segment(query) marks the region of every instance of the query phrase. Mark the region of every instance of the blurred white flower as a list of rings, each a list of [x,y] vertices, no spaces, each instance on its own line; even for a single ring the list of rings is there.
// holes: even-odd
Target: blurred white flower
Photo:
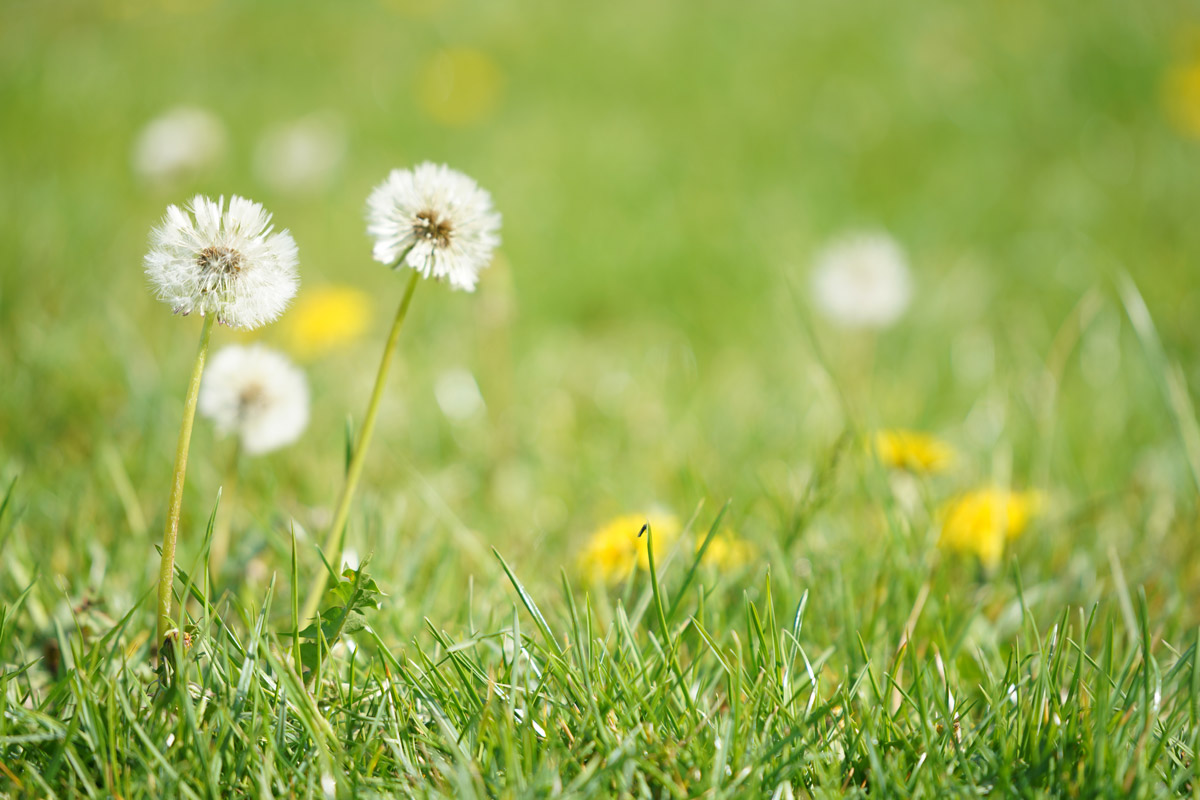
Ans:
[[[467,176],[446,166],[425,162],[410,170],[393,170],[384,182],[375,188],[368,199],[368,233],[375,239],[373,255],[375,260],[398,267],[402,262],[426,277],[447,278],[453,287],[473,292],[480,271],[490,262],[493,250],[499,245],[500,215],[493,209],[490,195]]]
[[[193,107],[177,107],[150,121],[142,130],[135,141],[132,155],[133,169],[142,179],[155,183],[168,183],[188,175],[201,172],[219,162],[225,153],[227,138],[225,127],[217,117],[207,110]]]
[[[258,177],[263,183],[280,192],[313,192],[325,187],[341,165],[347,149],[345,126],[340,118],[330,113],[315,113],[292,122],[275,126],[264,134],[256,147],[254,165]]]
[[[911,283],[909,269],[902,249],[894,239],[885,233],[863,232],[837,239],[818,254],[812,280],[817,304],[821,311],[831,319],[846,327],[882,328],[892,324],[904,313],[911,299]]]
[[[204,376],[198,399],[198,412],[211,420],[221,435],[235,434],[240,438],[243,450],[250,455],[262,454],[290,444],[299,437],[307,425],[309,414],[309,394],[305,374],[279,353],[261,345],[232,345],[222,349],[213,358]]]
[[[162,223],[151,232],[151,248],[145,258],[145,269],[159,299],[170,304],[177,314],[215,314],[219,322],[237,328],[252,329],[277,319],[298,290],[297,247],[288,231],[273,233],[270,214],[259,204],[238,196],[232,197],[225,212],[223,197],[216,201],[197,195],[186,210],[171,204]]]
[[[450,420],[463,421],[472,417],[484,409],[485,405],[476,380],[470,371],[460,368],[445,370],[437,377],[434,389],[436,401],[443,412]]]

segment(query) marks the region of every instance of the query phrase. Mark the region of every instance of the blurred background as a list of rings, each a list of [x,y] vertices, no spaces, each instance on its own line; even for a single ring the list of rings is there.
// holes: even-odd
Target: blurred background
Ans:
[[[340,482],[347,416],[361,416],[402,281],[371,259],[363,215],[366,195],[392,169],[430,159],[466,172],[491,192],[504,221],[502,249],[474,296],[422,284],[405,331],[349,543],[377,556],[393,590],[420,550],[437,554],[452,576],[493,569],[488,546],[555,579],[595,526],[617,513],[657,507],[687,518],[702,499],[709,515],[730,497],[732,524],[798,575],[840,541],[870,542],[868,472],[839,471],[841,512],[816,515],[799,552],[780,537],[824,470],[849,435],[882,426],[934,431],[961,452],[955,471],[920,489],[933,500],[987,481],[1041,488],[1053,498],[1048,534],[1026,545],[1022,560],[1036,573],[1075,576],[1083,589],[1111,550],[1150,577],[1167,558],[1194,579],[1195,491],[1161,378],[1128,321],[1113,279],[1123,271],[1135,281],[1187,386],[1200,386],[1197,257],[1200,253],[1200,17],[1184,2],[831,2],[524,4],[462,0],[242,3],[196,0],[97,0],[93,2],[6,2],[0,18],[0,471],[20,477],[24,540],[10,545],[81,590],[146,557],[159,534],[181,405],[200,324],[156,302],[141,269],[149,232],[170,205],[199,194],[248,196],[264,204],[300,245],[302,289],[292,314],[251,336],[219,329],[213,346],[255,340],[283,349],[304,366],[312,385],[312,425],[297,445],[243,464],[237,559],[250,576],[287,557],[289,520],[319,533]],[[911,274],[911,302],[895,325],[868,331],[840,326],[815,306],[813,265],[827,243],[854,230],[886,231],[902,250]],[[233,446],[198,419],[184,512],[197,531],[227,474]],[[128,589],[149,587],[153,563]]]

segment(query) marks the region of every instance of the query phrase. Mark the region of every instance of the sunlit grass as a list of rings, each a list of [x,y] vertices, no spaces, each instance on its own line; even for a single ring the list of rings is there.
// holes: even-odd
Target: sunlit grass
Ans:
[[[1194,408],[1200,167],[1189,121],[1195,37],[1181,5],[1003,6],[920,4],[528,7],[473,2],[243,5],[107,1],[9,10],[0,26],[0,137],[6,189],[0,201],[0,794],[16,797],[425,797],[1189,796],[1195,795],[1200,706],[1200,541],[1195,537],[1200,440]],[[217,328],[212,347],[262,341],[303,361],[313,396],[309,431],[288,448],[238,462],[208,420],[195,423],[174,587],[190,638],[171,685],[158,682],[153,596],[172,455],[199,321],[172,319],[146,289],[140,262],[162,208],[197,193],[255,196],[297,237],[304,289],[346,317],[325,320],[316,302],[251,336]],[[381,396],[375,440],[344,520],[351,571],[324,600],[320,626],[301,613],[328,534],[402,282],[370,258],[363,199],[384,173],[428,158],[452,163],[487,185],[504,217],[503,246],[473,296],[422,290]],[[857,229],[887,230],[912,270],[912,301],[890,329],[848,332],[817,312],[810,270],[827,243]],[[180,105],[206,108],[225,130],[213,162],[165,181],[140,179],[132,150],[146,122]],[[317,120],[332,145],[320,173],[298,184],[279,179],[287,159],[269,157],[297,120]],[[979,489],[1037,499],[1017,525],[991,507],[969,517],[989,549],[947,547],[954,506]],[[631,511],[653,526],[623,525],[598,550],[593,535]]]

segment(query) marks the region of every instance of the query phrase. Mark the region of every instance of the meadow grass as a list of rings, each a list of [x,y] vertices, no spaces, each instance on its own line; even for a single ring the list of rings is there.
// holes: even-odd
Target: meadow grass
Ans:
[[[5,771],[11,796],[549,796],[795,797],[851,793],[1145,796],[1193,793],[1200,695],[1199,631],[1152,620],[1151,600],[1118,584],[1115,597],[1085,607],[1057,602],[1052,585],[1022,585],[1018,567],[963,594],[966,576],[923,568],[921,539],[903,526],[853,568],[823,566],[804,584],[766,574],[742,591],[705,572],[698,557],[676,553],[657,580],[632,580],[618,592],[583,595],[562,575],[560,591],[537,598],[497,552],[508,599],[480,602],[471,588],[451,617],[389,612],[401,599],[373,596],[361,605],[366,623],[347,641],[342,618],[321,633],[306,679],[287,655],[296,627],[297,574],[272,579],[256,603],[213,593],[180,570],[180,582],[193,597],[193,648],[180,658],[174,688],[157,682],[149,664],[144,607],[113,621],[94,608],[78,607],[39,639],[22,636],[21,618],[42,613],[36,584],[5,606],[0,641],[21,666],[3,675]],[[342,588],[366,587],[368,565],[342,579]],[[393,639],[403,619],[414,633],[401,646]],[[1062,608],[1044,626],[1036,620],[1047,605]],[[440,558],[416,568],[439,571]]]
[[[251,5],[110,0],[94,3],[12,4],[0,27],[0,433],[0,793],[13,797],[420,797],[1195,796],[1200,721],[1197,363],[1196,145],[1164,106],[1165,75],[1197,55],[1183,4],[764,3],[676,7],[619,0],[588,9],[475,2]],[[250,460],[198,420],[184,495],[175,589],[191,643],[163,682],[153,631],[157,544],[198,320],[173,318],[147,291],[140,258],[164,207],[197,192],[254,196],[297,236],[304,287],[328,283],[366,290],[373,316],[361,338],[303,362],[312,386],[312,426],[295,446]],[[345,538],[364,563],[336,582],[315,625],[300,613],[309,584],[326,569],[320,550],[403,280],[371,260],[362,220],[364,197],[387,170],[430,158],[464,169],[491,190],[504,217],[503,249],[474,296],[422,289],[402,336]],[[917,291],[907,317],[883,334],[842,333],[815,313],[806,280],[813,254],[831,235],[866,224],[887,228],[908,251]],[[212,108],[228,125],[228,155],[209,170],[166,187],[141,184],[129,169],[131,144],[148,119],[180,102]],[[278,190],[250,168],[256,141],[270,124],[329,109],[346,124],[349,150],[330,184],[308,195]],[[1041,490],[1046,505],[993,569],[937,546],[945,501],[990,484]],[[579,559],[590,533],[616,514],[673,511],[686,525],[654,565],[608,585],[591,581]],[[452,47],[484,53],[502,77],[490,111],[469,124],[448,124],[422,92]],[[947,472],[924,477],[882,468],[863,443],[880,426],[934,430],[959,453]],[[750,562],[718,570],[695,549],[727,526],[757,548]],[[228,514],[232,546],[213,575],[206,553],[219,512]],[[484,402],[456,414],[444,395],[467,374]],[[253,338],[290,350],[287,318]],[[213,347],[247,338],[218,328]]]

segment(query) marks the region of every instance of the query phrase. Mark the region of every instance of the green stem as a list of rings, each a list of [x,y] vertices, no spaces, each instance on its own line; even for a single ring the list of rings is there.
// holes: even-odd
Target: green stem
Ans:
[[[157,619],[157,635],[160,646],[174,626],[171,614],[172,606],[172,592],[175,557],[189,448],[201,379],[204,368],[215,316],[209,313],[204,319],[199,347],[194,364],[188,390],[177,446],[162,549],[158,588]]]
[[[351,503],[362,472],[366,451],[372,435],[392,358],[417,284],[422,275],[414,269],[400,304],[384,350],[373,390],[364,420],[357,436],[346,477],[323,548],[330,565],[335,571],[340,570],[345,530]],[[328,571],[322,568],[315,577],[310,587],[302,615],[307,620],[317,611],[328,580]]]

